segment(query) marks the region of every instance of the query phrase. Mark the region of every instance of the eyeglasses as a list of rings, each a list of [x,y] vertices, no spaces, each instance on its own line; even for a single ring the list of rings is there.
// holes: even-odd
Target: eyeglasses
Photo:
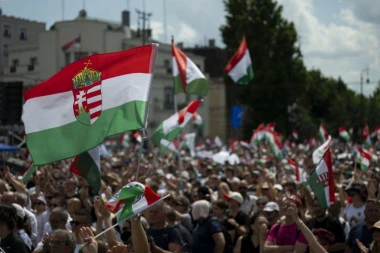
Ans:
[[[83,222],[77,221],[72,220],[71,222],[70,220],[70,225],[74,225],[78,226],[84,223],[81,223]]]

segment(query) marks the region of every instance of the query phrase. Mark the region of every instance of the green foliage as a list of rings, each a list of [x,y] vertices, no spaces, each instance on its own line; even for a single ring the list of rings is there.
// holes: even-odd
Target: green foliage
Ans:
[[[299,131],[301,139],[317,134],[319,124],[323,122],[330,134],[337,135],[339,126],[343,126],[347,128],[362,129],[363,125],[368,122],[372,130],[379,123],[380,115],[380,89],[379,87],[371,98],[361,97],[348,89],[345,83],[340,79],[327,78],[318,70],[307,70],[303,62],[302,54],[297,41],[297,32],[293,23],[288,21],[282,17],[282,8],[275,0],[225,0],[226,18],[226,24],[220,28],[228,57],[232,56],[244,35],[246,38],[252,60],[255,77],[251,84],[244,86],[233,85],[233,81],[226,77],[227,89],[227,104],[230,109],[233,104],[243,105],[245,109],[245,117],[243,121],[244,138],[248,139],[254,129],[261,123],[276,122],[276,130],[288,136],[294,128]],[[292,111],[288,111],[288,106],[296,103],[297,107]]]

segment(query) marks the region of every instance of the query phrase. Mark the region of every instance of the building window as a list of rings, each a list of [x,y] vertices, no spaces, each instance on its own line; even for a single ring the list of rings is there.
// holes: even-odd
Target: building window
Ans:
[[[174,109],[174,96],[173,87],[165,87],[164,90],[164,109],[170,110]]]
[[[12,66],[18,66],[19,64],[19,59],[13,59],[12,62]]]
[[[166,73],[169,74],[171,74],[172,73],[172,69],[170,65],[170,60],[166,59],[164,61],[164,68],[166,69]]]
[[[36,65],[37,63],[37,57],[31,57],[30,60],[30,64],[32,65]]]
[[[8,45],[6,44],[4,44],[3,49],[3,55],[4,57],[8,57],[9,53],[8,52]]]
[[[75,52],[74,55],[74,60],[76,61],[83,58],[88,56],[88,53],[86,52]]]
[[[23,41],[27,41],[28,38],[26,28],[20,28],[19,31],[19,40]]]
[[[8,24],[3,24],[3,37],[6,38],[10,38],[12,37],[11,26]]]
[[[71,63],[71,56],[70,52],[65,52],[65,65],[67,65]]]

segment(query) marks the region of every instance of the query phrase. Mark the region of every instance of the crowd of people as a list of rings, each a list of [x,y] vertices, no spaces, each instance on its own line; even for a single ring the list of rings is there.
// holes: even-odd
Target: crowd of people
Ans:
[[[334,184],[336,202],[323,209],[307,183],[296,181],[294,169],[287,162],[286,156],[296,162],[302,172],[302,178],[307,178],[316,166],[312,159],[312,149],[293,142],[283,159],[276,158],[267,144],[249,148],[241,146],[232,151],[241,159],[239,163],[219,163],[210,158],[191,156],[187,150],[183,150],[180,156],[165,156],[154,150],[145,150],[140,154],[137,149],[108,146],[108,156],[103,156],[101,160],[102,179],[100,192],[95,192],[84,178],[78,176],[70,171],[71,159],[39,167],[30,180],[24,183],[18,174],[8,166],[1,166],[0,193],[0,247],[3,252],[113,252],[227,252],[231,253],[250,252],[380,252],[380,178],[378,161],[374,160],[365,171],[359,169],[355,161],[355,144],[333,140],[330,147],[332,155]],[[105,203],[124,185],[135,180],[144,184],[162,196],[170,195],[166,199],[128,220],[118,223],[115,215],[106,208]],[[210,142],[203,149],[214,154],[229,147],[214,145]],[[23,154],[5,154],[5,156],[20,156]],[[135,175],[139,166],[139,175]]]

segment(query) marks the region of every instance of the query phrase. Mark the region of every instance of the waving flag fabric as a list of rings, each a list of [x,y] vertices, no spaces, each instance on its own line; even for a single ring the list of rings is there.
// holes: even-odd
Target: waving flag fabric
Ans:
[[[35,165],[45,164],[75,156],[100,144],[106,137],[130,130],[144,128],[146,124],[146,112],[157,47],[156,45],[147,45],[119,52],[94,55],[81,59],[67,66],[47,80],[24,92],[25,104],[24,102],[22,119],[25,126],[27,145]]]
[[[61,48],[64,52],[65,51],[74,46],[79,48],[81,43],[81,36],[79,36],[70,41],[64,44]]]
[[[302,181],[300,179],[300,171],[298,165],[295,163],[297,162],[295,162],[289,158],[287,160],[289,165],[293,168],[291,169],[294,169],[296,178],[296,181],[298,182]]]
[[[117,212],[121,208],[123,209],[118,217],[118,223],[129,218],[136,214],[138,214],[142,212],[151,206],[155,204],[164,199],[162,198],[151,189],[143,184],[136,182],[131,182],[124,186],[109,200],[104,205],[112,212]]]
[[[314,171],[310,175],[309,179],[307,181],[319,203],[321,208],[325,208],[329,207],[333,203],[335,203],[334,182],[332,166],[332,162],[330,149],[328,148]]]
[[[161,139],[164,139],[170,142],[174,140],[182,130],[190,119],[191,119],[198,108],[203,101],[200,100],[190,102],[188,106],[183,109],[179,112],[176,113],[161,123],[151,136],[151,139],[156,146],[159,147],[161,143]]]
[[[323,123],[321,123],[319,129],[319,135],[322,141],[322,142],[326,142],[329,136],[329,135]]]
[[[372,155],[371,154],[368,150],[364,149],[361,147],[360,146],[357,150],[357,152],[356,161],[359,166],[360,169],[364,171],[368,169],[369,166],[372,159]]]
[[[342,139],[346,141],[349,141],[350,140],[350,136],[349,134],[344,127],[339,127],[339,134]]]
[[[238,84],[244,84],[244,85],[248,84],[253,80],[254,76],[251,59],[245,37],[243,37],[243,38],[240,45],[238,49],[232,57],[227,64],[225,68],[225,72],[229,75],[234,82]]]
[[[208,81],[193,61],[184,54],[179,48],[175,46],[172,40],[172,71],[174,82],[174,94],[181,93],[195,94],[205,96],[208,94],[209,86]]]

